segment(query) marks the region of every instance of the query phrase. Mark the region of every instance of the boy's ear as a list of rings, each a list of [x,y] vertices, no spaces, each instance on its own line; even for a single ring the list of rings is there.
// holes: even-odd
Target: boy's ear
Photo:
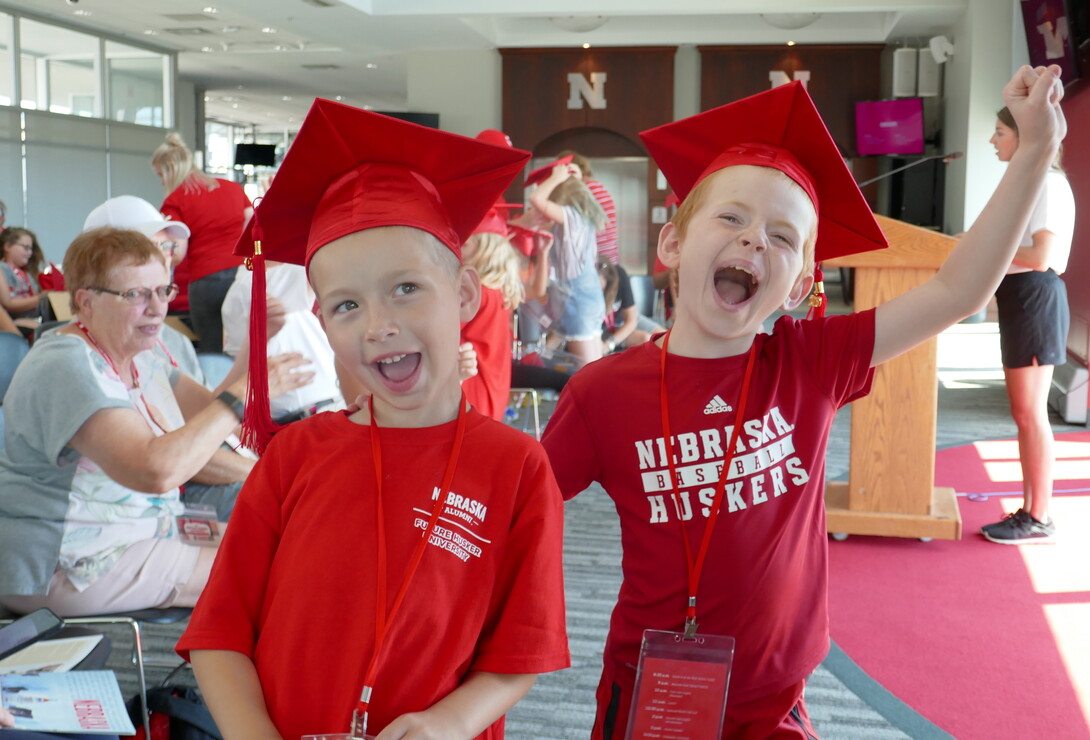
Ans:
[[[458,271],[458,286],[460,307],[459,312],[460,323],[468,322],[476,316],[480,306],[481,298],[481,286],[479,274],[473,267],[463,265]]]
[[[680,239],[677,228],[672,222],[667,222],[660,231],[657,248],[657,253],[660,260],[668,269],[677,269],[680,262]]]
[[[787,311],[791,311],[800,305],[805,298],[809,295],[814,283],[814,277],[813,273],[808,273],[799,277],[783,304],[783,309]]]

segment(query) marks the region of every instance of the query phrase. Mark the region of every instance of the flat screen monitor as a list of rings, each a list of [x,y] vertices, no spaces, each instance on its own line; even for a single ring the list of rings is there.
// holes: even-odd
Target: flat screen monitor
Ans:
[[[384,115],[428,127],[438,129],[439,127],[439,113],[405,112],[381,111],[375,111]]]
[[[249,165],[271,167],[276,165],[276,145],[272,144],[241,143],[236,144],[235,161],[235,166]]]
[[[903,98],[891,100],[859,102],[855,104],[856,136],[856,147],[858,155],[885,155],[924,154],[924,134],[923,106],[921,98]]]

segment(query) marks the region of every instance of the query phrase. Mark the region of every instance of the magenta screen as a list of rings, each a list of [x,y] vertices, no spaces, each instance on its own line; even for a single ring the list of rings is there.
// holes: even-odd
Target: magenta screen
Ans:
[[[924,138],[922,98],[905,98],[896,100],[861,102],[855,104],[857,154],[864,155],[924,154]]]

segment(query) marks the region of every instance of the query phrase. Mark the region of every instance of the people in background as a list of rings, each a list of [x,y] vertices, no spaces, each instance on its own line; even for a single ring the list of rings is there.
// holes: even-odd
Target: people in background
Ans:
[[[184,260],[189,281],[190,318],[198,339],[198,350],[208,352],[221,352],[223,344],[221,309],[224,298],[234,280],[235,270],[243,261],[232,252],[252,211],[251,203],[240,185],[224,179],[212,178],[198,169],[191,153],[177,133],[170,133],[153,154],[152,165],[163,185],[166,196],[160,210],[169,218],[186,223],[192,233],[187,240],[178,242],[178,247],[186,252]]]
[[[555,237],[551,256],[557,290],[550,302],[556,300],[563,305],[556,307],[557,320],[548,328],[584,365],[601,357],[601,325],[605,316],[605,306],[595,264],[597,252],[595,234],[607,223],[605,213],[577,174],[578,167],[569,163],[554,163],[530,195],[531,208],[523,215],[534,225],[549,224]]]
[[[481,287],[481,305],[476,315],[462,326],[462,341],[472,343],[478,359],[478,373],[463,382],[463,389],[469,402],[482,413],[502,421],[507,406],[511,388],[513,351],[512,313],[522,301],[525,294],[519,273],[518,255],[508,239],[497,230],[503,227],[503,220],[498,220],[485,231],[474,233],[462,247],[463,264],[476,270],[480,277]]]
[[[659,326],[650,318],[640,313],[636,305],[628,273],[620,265],[616,265],[599,256],[597,266],[607,311],[602,334],[603,354],[608,354],[620,348],[628,348],[648,341],[653,334],[664,331],[663,327]]]
[[[1075,220],[1075,202],[1071,188],[1061,166],[1061,156],[1058,151],[1006,275],[996,291],[1002,363],[1011,412],[1018,431],[1018,447],[1022,472],[1023,506],[1003,520],[980,528],[985,539],[1002,544],[1028,544],[1053,541],[1056,528],[1049,511],[1053,491],[1054,439],[1048,416],[1048,395],[1055,365],[1064,365],[1070,316],[1065,283],[1059,277],[1067,267]],[[1011,162],[1020,145],[1018,124],[1006,106],[998,112],[994,133],[990,140],[1001,162]]]
[[[574,174],[581,178],[605,213],[607,220],[603,227],[598,231],[596,237],[598,254],[613,264],[619,264],[620,260],[617,227],[616,208],[613,198],[603,184],[594,178],[591,165],[587,157],[572,151],[568,150],[560,153],[560,158],[571,154],[573,163],[577,166],[579,172]]]
[[[103,228],[81,233],[70,246],[64,260],[66,285],[75,321],[39,338],[17,369],[3,404],[7,433],[0,464],[0,605],[22,614],[44,605],[63,617],[196,603],[217,548],[188,545],[180,539],[176,520],[190,504],[213,506],[210,525],[229,516],[234,498],[190,498],[179,491],[180,484],[203,475],[208,483],[233,483],[245,479],[254,460],[218,449],[241,419],[245,380],[241,379],[217,397],[154,353],[173,288],[162,252],[140,232]]]
[[[18,227],[9,227],[0,232],[0,272],[2,276],[0,283],[0,305],[15,321],[24,335],[30,337],[39,322],[41,291],[36,278],[41,268],[34,253],[35,237],[31,231]]]
[[[277,300],[284,324],[274,335],[270,334],[267,343],[267,353],[270,358],[289,353],[297,354],[308,362],[307,369],[313,373],[313,382],[270,399],[272,416],[280,425],[326,410],[333,410],[346,407],[338,385],[333,351],[314,312],[315,296],[308,282],[303,266],[269,261],[266,265],[266,301]],[[252,272],[242,265],[237,269],[235,280],[225,297],[222,308],[222,321],[224,329],[224,353],[236,358],[248,345],[251,312]]]

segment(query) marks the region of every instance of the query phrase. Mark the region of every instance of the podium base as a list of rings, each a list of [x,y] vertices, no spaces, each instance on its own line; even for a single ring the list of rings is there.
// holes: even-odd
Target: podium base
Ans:
[[[954,489],[947,487],[934,487],[932,493],[930,514],[906,514],[876,511],[853,510],[848,508],[849,498],[849,484],[843,481],[834,481],[827,484],[825,495],[827,531],[835,535],[857,534],[909,538],[957,540],[961,538],[962,523]]]

